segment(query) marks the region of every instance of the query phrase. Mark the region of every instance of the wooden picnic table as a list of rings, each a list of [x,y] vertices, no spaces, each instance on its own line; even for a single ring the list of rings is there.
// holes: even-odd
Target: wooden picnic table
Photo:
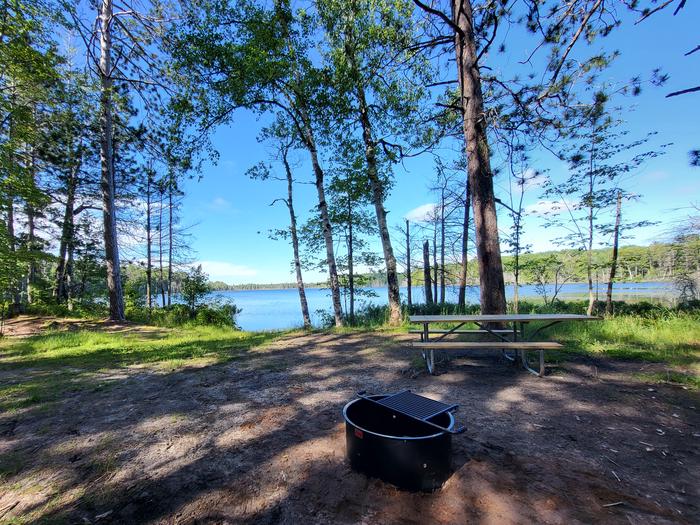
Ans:
[[[429,372],[432,374],[434,370],[434,350],[454,350],[475,349],[500,350],[506,358],[512,361],[519,361],[526,370],[541,377],[545,374],[544,351],[558,349],[564,346],[554,341],[534,341],[535,337],[544,330],[562,322],[599,320],[601,317],[575,314],[479,314],[477,315],[415,315],[409,317],[410,322],[423,325],[422,330],[410,330],[410,333],[420,333],[421,341],[412,345],[421,349]],[[462,335],[487,334],[493,337],[493,341],[443,341],[446,337],[457,334]],[[526,351],[539,351],[539,372],[530,367]],[[430,330],[430,323],[445,323],[454,324],[453,328],[440,330]],[[546,323],[531,332],[526,332],[526,326],[531,322]],[[466,324],[475,324],[478,329],[465,330],[461,329]],[[513,356],[507,355],[509,350],[514,352]],[[439,335],[431,340],[430,335]]]

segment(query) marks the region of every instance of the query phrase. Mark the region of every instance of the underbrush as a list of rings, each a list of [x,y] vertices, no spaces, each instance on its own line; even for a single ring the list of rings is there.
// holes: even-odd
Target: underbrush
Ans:
[[[200,304],[193,313],[185,304],[175,304],[161,308],[155,308],[149,309],[143,306],[132,306],[127,308],[126,316],[129,321],[161,327],[200,326],[212,326],[227,327],[238,329],[236,322],[236,315],[241,312],[235,305],[226,303]]]

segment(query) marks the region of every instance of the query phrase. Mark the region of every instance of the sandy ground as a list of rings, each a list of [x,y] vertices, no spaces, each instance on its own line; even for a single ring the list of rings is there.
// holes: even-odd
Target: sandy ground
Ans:
[[[442,365],[442,374],[433,377],[409,368],[414,351],[407,349],[408,336],[317,334],[287,337],[270,345],[263,355],[241,361],[171,371],[142,367],[103,371],[96,388],[67,393],[56,403],[0,414],[0,457],[15,464],[14,473],[0,480],[0,520],[82,523],[230,523],[349,524],[670,523],[700,523],[699,399],[697,393],[670,385],[653,386],[633,378],[644,364],[577,359],[558,366],[545,380],[525,373],[491,355],[464,357]],[[461,404],[457,420],[467,425],[466,433],[454,437],[454,473],[440,491],[430,494],[408,493],[351,471],[345,459],[345,433],[340,409],[359,390],[380,393],[408,389],[441,400]],[[13,370],[0,378],[11,379],[8,374],[32,374],[33,370]]]

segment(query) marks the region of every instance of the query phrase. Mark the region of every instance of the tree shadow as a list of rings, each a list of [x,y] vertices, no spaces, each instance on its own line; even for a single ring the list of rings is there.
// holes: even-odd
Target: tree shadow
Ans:
[[[114,378],[110,389],[69,393],[57,401],[49,414],[33,407],[12,416],[0,415],[2,423],[15,419],[2,453],[21,456],[21,464],[4,482],[20,487],[15,496],[42,479],[53,488],[23,502],[11,515],[23,514],[33,522],[79,521],[126,523],[155,522],[200,523],[427,523],[617,522],[628,516],[636,522],[692,522],[697,518],[698,456],[691,444],[692,428],[698,424],[694,394],[670,387],[649,388],[619,373],[613,362],[596,380],[575,367],[561,366],[562,375],[541,380],[500,363],[493,355],[455,359],[439,376],[403,374],[413,353],[401,344],[388,345],[395,337],[370,334],[315,334],[287,338],[242,360],[168,372],[140,369]],[[467,423],[467,433],[453,438],[455,473],[440,491],[432,494],[406,493],[351,471],[344,459],[344,429],[340,409],[359,390],[383,392],[405,389],[461,404],[458,419]],[[653,445],[648,453],[641,441]]]

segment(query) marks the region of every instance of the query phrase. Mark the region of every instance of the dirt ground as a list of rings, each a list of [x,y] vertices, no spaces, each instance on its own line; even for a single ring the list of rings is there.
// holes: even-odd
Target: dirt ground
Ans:
[[[246,524],[251,523],[325,524],[590,523],[700,523],[699,405],[698,393],[675,386],[646,384],[634,378],[644,364],[572,358],[541,379],[510,366],[493,355],[473,356],[442,364],[440,376],[429,376],[409,368],[415,352],[407,348],[408,336],[372,334],[340,335],[315,334],[287,337],[271,344],[265,353],[243,361],[171,371],[141,366],[103,372],[97,388],[71,392],[49,407],[0,414],[0,454],[17,462],[14,473],[0,482],[0,521],[35,521],[82,523]],[[345,459],[345,439],[341,408],[358,390],[379,393],[408,389],[441,400],[460,404],[457,420],[467,425],[467,432],[454,437],[454,473],[440,491],[430,494],[408,493],[351,471]],[[10,373],[31,374],[29,369]]]

